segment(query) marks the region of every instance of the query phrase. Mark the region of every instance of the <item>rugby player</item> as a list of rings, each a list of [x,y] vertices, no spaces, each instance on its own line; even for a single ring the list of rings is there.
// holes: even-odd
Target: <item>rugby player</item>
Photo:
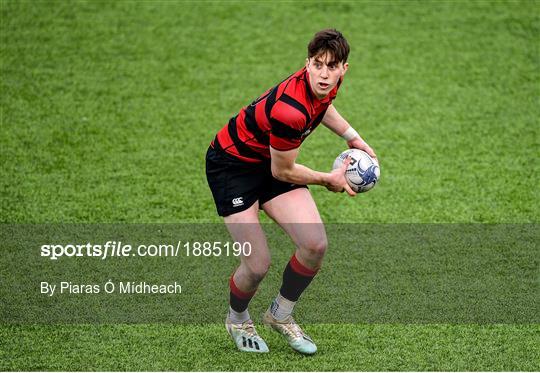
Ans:
[[[328,172],[315,171],[296,162],[301,144],[321,123],[346,140],[348,147],[364,150],[372,157],[377,157],[372,149],[338,112],[332,104],[348,68],[349,45],[343,35],[335,29],[326,29],[316,33],[309,43],[305,66],[263,94],[249,105],[245,107],[222,128],[211,143],[206,156],[206,175],[219,215],[224,217],[224,221],[234,241],[251,243],[252,250],[250,256],[244,256],[229,281],[230,290],[229,309],[226,319],[226,328],[239,350],[250,352],[268,352],[268,346],[258,334],[248,311],[248,305],[270,267],[270,251],[258,218],[259,210],[263,211],[285,230],[297,247],[285,268],[280,290],[263,317],[263,322],[282,334],[294,350],[304,354],[314,354],[318,348],[292,317],[293,308],[320,268],[327,248],[326,232],[315,203],[307,187],[308,184],[321,185],[334,192],[346,192],[352,196],[356,195],[345,181],[345,171],[350,159],[346,159],[341,168]]]

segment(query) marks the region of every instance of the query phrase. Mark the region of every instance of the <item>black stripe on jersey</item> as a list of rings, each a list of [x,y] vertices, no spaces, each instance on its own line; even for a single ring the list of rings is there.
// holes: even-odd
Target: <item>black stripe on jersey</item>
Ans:
[[[261,130],[261,129],[258,125],[255,120],[255,106],[248,106],[245,110],[245,115],[244,120],[246,127],[255,137],[259,143],[265,144],[269,144],[269,138],[268,134]]]
[[[266,117],[270,120],[271,116],[271,111],[276,101],[276,98],[279,85],[278,85],[273,88],[272,88],[271,92],[266,101],[265,106],[265,113]]]
[[[244,156],[248,158],[263,160],[267,159],[259,153],[253,150],[244,143],[240,139],[237,132],[236,116],[229,121],[228,130],[229,135],[231,138],[235,147],[236,147],[240,155]]]
[[[286,94],[283,94],[279,99],[279,101],[281,101],[293,107],[302,113],[306,118],[306,124],[310,123],[311,119],[308,110],[298,101],[292,97]]]
[[[287,125],[277,120],[272,118],[271,120],[272,122],[272,134],[276,136],[281,138],[292,139],[301,139],[302,137],[302,131],[301,131],[294,129]]]
[[[311,125],[312,130],[313,129],[318,125],[320,124],[325,115],[327,110],[325,110],[322,112],[316,117]]]

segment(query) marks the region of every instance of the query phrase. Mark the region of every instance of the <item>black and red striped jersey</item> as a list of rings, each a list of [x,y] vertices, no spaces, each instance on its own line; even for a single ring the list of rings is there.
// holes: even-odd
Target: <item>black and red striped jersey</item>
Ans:
[[[327,109],[335,98],[342,79],[326,97],[320,100],[314,95],[310,87],[308,73],[304,67],[274,87],[268,90],[249,105],[245,107],[220,130],[211,145],[222,149],[229,154],[243,161],[255,163],[262,162],[270,159],[270,146],[278,150],[290,150],[299,147],[304,140],[320,123]]]

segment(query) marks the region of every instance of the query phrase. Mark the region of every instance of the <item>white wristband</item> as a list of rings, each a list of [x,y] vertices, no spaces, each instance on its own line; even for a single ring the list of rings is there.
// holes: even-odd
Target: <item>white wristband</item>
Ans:
[[[343,138],[347,141],[349,141],[355,138],[356,137],[360,137],[360,136],[356,130],[351,126],[349,126],[349,128],[340,136]]]

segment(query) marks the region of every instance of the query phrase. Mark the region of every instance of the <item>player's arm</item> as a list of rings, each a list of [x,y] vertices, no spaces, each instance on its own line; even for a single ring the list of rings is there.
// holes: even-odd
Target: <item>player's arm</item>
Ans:
[[[328,108],[322,120],[323,124],[339,136],[343,137],[347,142],[349,148],[356,148],[364,151],[369,154],[373,158],[377,158],[375,153],[373,150],[350,125],[340,114],[332,104]]]
[[[277,179],[285,182],[304,185],[313,184],[322,185],[335,192],[342,192],[344,189],[350,195],[356,194],[347,183],[344,175],[350,159],[346,159],[341,168],[336,169],[329,173],[321,172],[313,170],[303,165],[295,163],[299,152],[299,148],[285,151],[281,151],[270,147],[271,161],[271,167],[272,175]]]

